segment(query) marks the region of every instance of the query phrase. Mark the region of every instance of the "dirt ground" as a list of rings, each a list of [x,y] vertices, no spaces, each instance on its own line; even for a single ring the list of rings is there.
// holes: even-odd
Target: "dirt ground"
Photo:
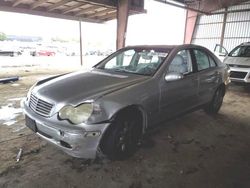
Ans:
[[[188,114],[172,121],[163,123],[160,127],[151,132],[146,138],[136,154],[128,160],[112,162],[106,159],[87,160],[72,158],[39,138],[24,126],[24,120],[20,108],[20,101],[26,94],[29,87],[39,79],[55,74],[71,71],[60,69],[39,69],[25,68],[1,72],[1,77],[17,74],[21,76],[18,82],[0,85],[0,188],[13,188],[17,187],[30,188],[48,187],[73,188],[81,187],[130,188],[147,188],[151,187],[182,188],[250,188],[250,91],[241,86],[231,84],[224,100],[223,106],[218,115],[214,117],[206,115],[202,110]],[[23,148],[23,154],[19,162],[15,162],[19,148]]]

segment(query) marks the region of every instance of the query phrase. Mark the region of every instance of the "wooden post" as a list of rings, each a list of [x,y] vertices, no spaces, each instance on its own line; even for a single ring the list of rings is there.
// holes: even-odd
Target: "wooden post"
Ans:
[[[116,48],[119,49],[124,47],[125,45],[126,35],[128,19],[129,11],[130,0],[118,0],[117,9],[117,39]]]

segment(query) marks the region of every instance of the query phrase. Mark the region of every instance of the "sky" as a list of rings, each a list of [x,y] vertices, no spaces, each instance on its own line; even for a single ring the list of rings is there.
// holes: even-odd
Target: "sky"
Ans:
[[[153,0],[145,0],[145,8],[148,12],[146,14],[142,14],[130,16],[128,23],[126,45],[147,44],[179,44],[183,43],[186,11],[182,9],[160,3]],[[43,17],[16,13],[0,12],[0,24],[1,22],[0,32],[4,32],[8,35],[38,36],[42,36],[46,41],[53,37],[57,37],[69,39],[74,38],[79,38],[79,22],[67,20]],[[102,24],[90,23],[82,22],[82,35],[83,43],[100,43],[107,46],[115,46],[116,36],[116,19]]]

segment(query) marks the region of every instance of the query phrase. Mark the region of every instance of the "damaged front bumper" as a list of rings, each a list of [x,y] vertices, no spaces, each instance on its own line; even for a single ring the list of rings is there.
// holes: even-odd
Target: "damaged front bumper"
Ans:
[[[82,123],[78,126],[73,125],[68,122],[64,121],[59,121],[56,115],[48,118],[43,117],[35,113],[28,105],[26,100],[22,101],[22,105],[25,116],[26,122],[26,126],[32,130],[38,135],[52,144],[56,146],[68,154],[74,157],[81,158],[95,158],[97,153],[98,148],[103,134],[107,128],[111,123],[90,124],[92,125]]]

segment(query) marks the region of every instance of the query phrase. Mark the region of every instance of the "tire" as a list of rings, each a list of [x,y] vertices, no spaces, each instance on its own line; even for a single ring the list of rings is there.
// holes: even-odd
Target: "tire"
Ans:
[[[222,87],[219,87],[216,91],[211,102],[208,104],[207,105],[204,110],[205,110],[206,113],[213,115],[217,114],[221,107],[223,102],[224,94]]]
[[[114,160],[124,160],[128,158],[134,154],[137,149],[139,140],[140,140],[142,133],[142,124],[137,116],[129,114],[124,114],[124,113],[117,117],[105,134],[101,144],[101,150],[109,159]]]

